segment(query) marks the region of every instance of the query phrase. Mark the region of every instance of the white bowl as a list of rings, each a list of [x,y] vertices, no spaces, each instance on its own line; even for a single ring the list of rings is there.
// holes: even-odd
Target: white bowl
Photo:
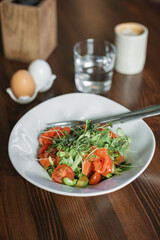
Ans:
[[[60,96],[46,101],[35,107],[23,116],[16,124],[11,133],[9,141],[9,157],[14,167],[20,175],[33,184],[41,188],[54,193],[71,196],[95,196],[110,193],[119,189],[127,185],[137,178],[148,166],[153,156],[155,149],[155,139],[152,132],[146,123],[142,120],[138,120],[114,126],[113,130],[121,126],[127,136],[131,137],[132,140],[130,148],[126,156],[129,162],[132,162],[133,166],[129,171],[124,172],[119,176],[115,176],[96,185],[91,186],[89,185],[85,188],[81,188],[71,187],[56,183],[50,179],[48,175],[36,160],[36,158],[38,147],[38,137],[42,129],[44,129],[47,122],[61,121],[73,119],[92,119],[111,115],[129,111],[129,110],[117,103],[111,100],[101,96],[92,94],[77,93],[73,93]]]

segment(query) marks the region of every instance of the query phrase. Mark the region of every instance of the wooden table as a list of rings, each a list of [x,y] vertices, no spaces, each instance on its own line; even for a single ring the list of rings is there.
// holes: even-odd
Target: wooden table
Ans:
[[[8,156],[8,142],[9,136],[13,127],[20,118],[29,110],[40,103],[56,96],[77,91],[74,82],[73,56],[72,52],[73,46],[77,41],[91,37],[96,38],[103,39],[114,42],[114,26],[121,22],[133,21],[142,23],[148,27],[149,31],[149,36],[147,58],[145,67],[143,72],[134,76],[129,76],[118,74],[115,71],[111,90],[103,95],[119,103],[132,110],[154,104],[160,103],[160,69],[159,65],[160,51],[160,4],[156,2],[144,0],[124,0],[120,1],[112,0],[58,0],[58,46],[47,60],[58,77],[53,86],[48,92],[39,94],[34,102],[27,105],[19,105],[11,100],[5,90],[9,86],[10,78],[15,71],[22,68],[27,69],[28,64],[5,59],[3,52],[2,44],[1,43],[0,64],[0,148],[1,156],[0,179],[0,239],[4,240],[7,239],[15,240],[24,239],[52,239],[61,240],[70,239],[101,240],[114,239],[152,240],[160,238],[160,117],[148,118],[146,121],[154,133],[156,140],[156,148],[154,156],[148,168],[133,182],[127,186],[113,193],[101,196],[84,198],[80,197],[69,197],[57,195],[40,189],[31,184],[22,178],[13,167]]]

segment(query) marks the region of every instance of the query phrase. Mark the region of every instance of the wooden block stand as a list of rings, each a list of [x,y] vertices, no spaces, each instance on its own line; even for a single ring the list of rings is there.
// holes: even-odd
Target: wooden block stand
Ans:
[[[36,59],[47,59],[51,53],[55,48],[57,44],[57,15],[56,0],[43,0],[36,6],[28,6],[12,3],[14,2],[7,0],[9,1],[1,1],[1,21],[2,37],[4,53],[6,58],[26,62],[30,62]]]

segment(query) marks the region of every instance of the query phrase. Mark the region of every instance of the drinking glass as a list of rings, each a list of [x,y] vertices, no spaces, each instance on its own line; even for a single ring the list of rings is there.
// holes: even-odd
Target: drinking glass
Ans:
[[[92,39],[89,39],[76,43],[73,49],[74,55],[75,77],[75,84],[77,89],[81,92],[93,93],[100,94],[110,90],[112,81],[113,69],[114,67],[116,54],[115,47],[112,43],[105,41],[98,40]]]

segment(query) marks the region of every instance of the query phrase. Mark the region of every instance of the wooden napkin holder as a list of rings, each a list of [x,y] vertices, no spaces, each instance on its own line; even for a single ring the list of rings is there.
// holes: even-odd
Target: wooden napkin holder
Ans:
[[[1,2],[1,20],[2,38],[4,53],[5,57],[9,59],[22,61],[25,62],[30,62],[36,59],[47,59],[51,53],[57,45],[57,11],[56,0],[41,0],[37,6],[28,6],[14,3],[11,1],[4,0],[6,1]]]

